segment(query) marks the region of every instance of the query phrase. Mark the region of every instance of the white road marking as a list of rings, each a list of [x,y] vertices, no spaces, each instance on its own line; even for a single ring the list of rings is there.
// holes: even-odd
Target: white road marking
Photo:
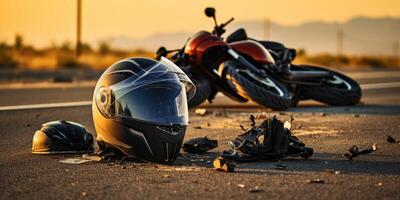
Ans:
[[[54,103],[36,104],[23,105],[7,106],[2,106],[0,107],[0,111],[15,110],[35,109],[44,108],[50,108],[69,107],[84,106],[88,106],[92,104],[92,101],[81,101],[77,102],[70,102]]]
[[[393,78],[400,77],[400,70],[392,70],[394,71],[389,71],[371,72],[341,72],[352,78],[357,79],[366,79],[383,78]]]
[[[374,83],[362,84],[361,86],[362,90],[380,89],[395,88],[399,88],[400,86],[400,82],[389,82],[385,83]]]
[[[54,103],[34,104],[23,105],[5,106],[0,106],[0,111],[17,110],[35,109],[46,108],[50,108],[69,107],[86,106],[90,106],[92,103],[92,101],[80,101],[78,102],[68,102]],[[374,83],[364,84],[360,85],[363,91],[364,90],[385,89],[392,88],[400,88],[400,82],[390,82],[386,83]],[[223,97],[222,93],[218,93],[216,97]]]

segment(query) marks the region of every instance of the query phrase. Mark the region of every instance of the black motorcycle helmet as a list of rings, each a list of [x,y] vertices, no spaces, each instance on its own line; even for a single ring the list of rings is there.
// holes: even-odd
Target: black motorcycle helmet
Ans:
[[[180,150],[188,121],[188,114],[187,99],[189,99],[195,94],[195,87],[191,81],[182,70],[173,63],[167,59],[162,57],[159,61],[146,58],[132,58],[123,60],[116,63],[109,67],[101,76],[96,85],[93,97],[93,102],[92,106],[93,118],[99,144],[104,143],[107,145],[99,145],[100,147],[105,146],[111,146],[121,151],[125,154],[136,158],[153,162],[164,163],[170,163],[174,162]]]
[[[85,128],[85,127],[77,123],[69,121],[60,120],[56,121],[48,122],[42,125],[41,129],[36,131],[33,137],[32,144],[32,154],[54,154],[77,153],[90,153],[94,151],[93,141],[93,137]]]

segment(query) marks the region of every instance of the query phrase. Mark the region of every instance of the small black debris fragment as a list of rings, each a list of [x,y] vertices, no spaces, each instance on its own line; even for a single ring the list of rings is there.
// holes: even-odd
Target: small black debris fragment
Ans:
[[[307,183],[312,184],[323,184],[326,182],[323,180],[319,179],[316,179],[312,180],[308,180]]]
[[[352,115],[357,118],[357,117],[361,117],[359,116],[361,115],[357,114]]]
[[[202,127],[200,126],[195,126],[192,128],[197,129],[202,129]]]
[[[333,169],[325,169],[325,173],[326,172],[330,174],[340,174],[340,171],[336,171]]]
[[[213,165],[213,166],[217,171],[230,172],[234,172],[234,167],[233,163],[232,163],[228,160],[225,159],[221,157],[218,157],[218,158],[214,160]]]
[[[399,143],[399,141],[397,141],[391,136],[387,136],[387,142],[392,143]]]
[[[275,164],[275,169],[282,170],[288,170],[288,166],[280,163],[276,165]]]
[[[250,115],[249,120],[250,118],[251,124],[252,127],[256,125],[254,124],[256,124],[254,115]]]
[[[248,191],[251,193],[255,193],[264,192],[264,190],[259,188],[260,187],[256,186]]]
[[[325,115],[326,117],[326,113],[320,113],[320,116],[324,117]]]
[[[196,154],[200,153],[204,153],[207,151],[215,148],[218,147],[218,143],[217,140],[213,140],[209,139],[206,137],[197,137],[199,138],[195,138],[191,139],[184,143],[182,149],[186,152]]]
[[[359,155],[363,155],[371,153],[377,150],[377,146],[378,145],[374,144],[372,146],[364,150],[359,151],[359,148],[355,145],[354,145],[349,149],[349,153],[344,154],[344,157],[350,160],[353,160],[353,158],[359,156]]]

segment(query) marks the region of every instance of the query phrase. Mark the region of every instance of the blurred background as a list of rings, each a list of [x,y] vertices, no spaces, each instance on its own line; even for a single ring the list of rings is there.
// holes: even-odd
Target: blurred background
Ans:
[[[155,50],[161,46],[173,49],[182,47],[187,39],[194,33],[201,30],[211,30],[213,26],[212,20],[204,15],[204,8],[210,6],[217,8],[217,19],[222,22],[234,16],[235,21],[229,25],[225,36],[240,27],[244,27],[250,37],[281,42],[287,46],[298,50],[298,57],[294,62],[322,65],[343,70],[352,70],[397,69],[400,65],[400,0],[341,0],[329,1],[307,0],[283,0],[279,1],[261,0],[242,1],[222,0],[116,0],[112,1],[100,0],[71,0],[65,1],[43,0],[38,1],[26,0],[1,0],[0,15],[0,83],[31,82],[39,81],[64,82],[87,80],[96,80],[103,70],[113,63],[124,58],[134,56],[154,57]]]

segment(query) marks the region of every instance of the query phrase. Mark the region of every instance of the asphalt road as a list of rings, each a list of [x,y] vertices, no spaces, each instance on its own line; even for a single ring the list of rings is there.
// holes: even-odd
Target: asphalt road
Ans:
[[[385,142],[388,134],[400,140],[400,87],[390,86],[381,83],[395,83],[400,81],[400,76],[395,76],[395,72],[380,74],[352,74],[364,87],[362,104],[352,107],[330,107],[311,101],[304,102],[298,107],[285,112],[273,112],[250,103],[243,105],[232,102],[223,97],[218,97],[213,104],[205,105],[211,114],[204,116],[197,116],[191,111],[191,125],[188,130],[185,140],[198,136],[205,136],[219,140],[219,147],[206,154],[194,155],[183,153],[174,166],[169,166],[147,163],[126,162],[122,164],[111,164],[96,162],[75,165],[60,163],[59,160],[79,155],[55,156],[31,155],[31,142],[34,131],[44,122],[60,119],[75,121],[84,124],[90,132],[94,132],[90,106],[80,106],[0,111],[0,181],[0,199],[138,199],[142,198],[161,199],[175,198],[180,199],[194,198],[199,199],[315,199],[400,199],[400,144],[392,144]],[[239,124],[249,127],[248,114],[255,114],[259,123],[267,117],[275,115],[284,120],[294,117],[295,134],[309,146],[314,148],[315,153],[310,159],[290,158],[274,161],[240,164],[235,173],[226,173],[215,171],[210,162],[223,150],[227,148],[226,143],[240,133]],[[83,86],[64,86],[49,88],[26,86],[18,88],[3,87],[0,91],[0,108],[17,105],[90,101],[93,87],[89,85]],[[342,157],[353,144],[365,149],[376,142],[379,149],[371,154],[358,157],[352,162]],[[287,165],[289,170],[279,170],[274,168],[279,163]],[[324,180],[323,184],[309,184],[308,181],[317,179]],[[256,187],[262,191],[254,193],[249,191]],[[328,173],[331,169],[338,173]]]

